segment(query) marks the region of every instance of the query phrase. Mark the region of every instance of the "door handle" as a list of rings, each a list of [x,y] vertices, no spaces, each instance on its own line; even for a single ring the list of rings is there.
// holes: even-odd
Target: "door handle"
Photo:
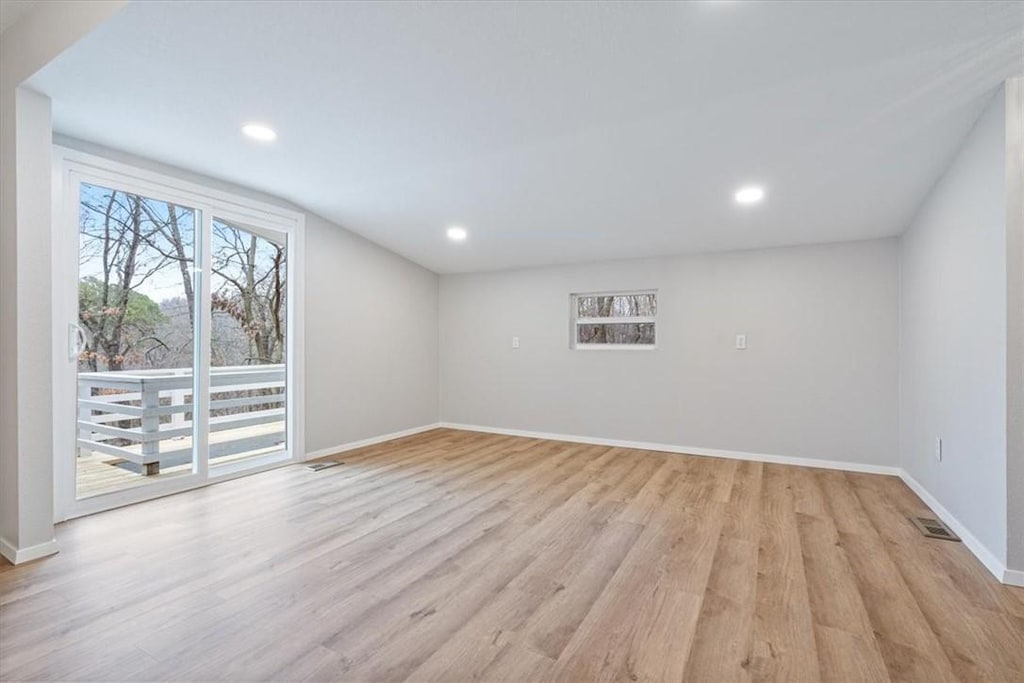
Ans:
[[[85,330],[75,323],[68,323],[68,361],[73,362],[77,361],[81,352],[85,349],[87,341]]]

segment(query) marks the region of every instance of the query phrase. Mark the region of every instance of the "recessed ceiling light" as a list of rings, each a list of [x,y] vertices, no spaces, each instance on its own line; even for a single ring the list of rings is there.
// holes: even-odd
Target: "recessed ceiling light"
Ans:
[[[746,205],[759,203],[764,197],[765,193],[763,188],[758,186],[745,186],[736,191],[734,198],[737,203]]]
[[[456,226],[453,226],[448,228],[446,233],[448,238],[454,241],[463,241],[467,238],[468,234],[464,228]]]
[[[241,130],[243,134],[252,139],[261,142],[271,142],[277,139],[277,133],[271,128],[263,124],[253,123],[244,124]]]

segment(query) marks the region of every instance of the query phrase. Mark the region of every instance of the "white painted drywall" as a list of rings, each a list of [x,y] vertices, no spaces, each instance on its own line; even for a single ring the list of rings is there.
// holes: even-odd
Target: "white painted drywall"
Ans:
[[[999,560],[1005,563],[1007,529],[1006,440],[1007,315],[1004,92],[1001,88],[975,125],[952,163],[928,196],[901,241],[900,453],[902,467],[951,513]],[[935,438],[943,438],[942,462],[935,459]]]
[[[897,462],[897,379],[898,281],[896,240],[888,239],[859,242],[708,255],[624,261],[441,277],[441,417],[444,422],[888,466]],[[569,293],[657,288],[659,293],[656,351],[578,351],[569,349]],[[735,350],[735,334],[747,334],[747,350]],[[512,349],[512,336],[520,337],[520,349]]]
[[[58,144],[221,190],[302,212],[305,216],[305,451],[313,452],[377,436],[436,423],[438,414],[438,275],[281,198],[79,140],[57,135]]]
[[[438,276],[429,271],[317,216],[306,214],[306,449],[310,452],[436,422],[438,414]]]
[[[1024,537],[1007,543],[1006,509],[1021,511],[1024,486],[1005,459],[1005,393],[1006,322],[996,310],[1006,306],[1005,252],[999,253],[1000,126],[998,101],[987,111],[902,242],[903,324],[896,323],[897,253],[892,240],[447,277],[438,276],[313,215],[307,214],[307,447],[311,451],[433,422],[440,415],[445,421],[884,465],[895,464],[899,439],[905,467],[999,556],[1023,565]],[[41,170],[49,160],[48,103],[17,84],[124,4],[120,2],[56,1],[4,33],[2,44],[2,199],[0,203],[0,538],[13,550],[44,546],[52,536],[49,392],[49,302],[47,238],[48,193]],[[571,352],[568,347],[568,292],[647,287],[660,289],[659,349],[652,352]],[[897,439],[897,327],[903,335],[903,427]],[[947,444],[942,466],[930,458],[937,424]],[[736,333],[749,335],[746,352],[732,348]],[[511,336],[521,337],[521,349],[511,350]]]
[[[16,363],[10,371],[5,367],[4,391],[16,390],[12,415],[5,414],[4,439],[13,438],[13,444],[5,444],[5,450],[13,446],[4,456],[3,548],[9,553],[12,547],[19,553],[49,544],[53,541],[52,514],[53,469],[49,446],[51,387],[49,382],[50,352],[51,271],[49,262],[50,246],[50,165],[48,159],[51,114],[49,98],[20,87],[15,92],[15,113],[16,131],[15,245],[9,256],[15,256],[14,269],[4,266],[5,276],[12,276],[17,285],[11,290],[15,300],[12,314],[5,304],[4,323],[15,323]],[[47,150],[47,156],[40,156],[40,150]]]
[[[120,8],[125,3],[58,0],[42,4],[4,31],[0,43],[0,251],[0,552],[13,561],[29,559],[53,552],[52,498],[53,484],[52,452],[50,446],[52,393],[50,383],[51,344],[50,319],[50,130],[51,112],[49,99],[20,87],[20,83]]]
[[[1021,64],[1022,7],[1014,1],[904,2],[337,2],[137,2],[33,82],[57,100],[56,120],[78,136],[285,196],[441,273],[874,238],[899,233],[998,83]],[[760,213],[754,230],[729,200],[736,184],[765,181],[773,209]],[[233,132],[246,117],[269,118],[282,136],[275,154],[249,148]],[[464,222],[473,236],[458,250],[451,249],[442,232],[450,222]],[[118,74],[117,87],[101,88],[85,74]],[[167,93],[188,93],[169,103]]]
[[[1005,85],[1006,125],[1006,167],[1007,293],[1007,491],[1007,566],[1012,570],[1024,572],[1024,77],[1007,80]]]

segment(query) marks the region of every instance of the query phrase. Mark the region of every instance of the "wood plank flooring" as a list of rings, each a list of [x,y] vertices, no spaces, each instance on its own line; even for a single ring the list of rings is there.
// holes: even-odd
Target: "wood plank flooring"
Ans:
[[[437,430],[341,455],[346,465],[315,473],[292,466],[60,525],[60,555],[28,565],[0,567],[0,680],[559,681],[1019,681],[1024,680],[1024,590],[1000,586],[962,545],[921,537],[905,516],[927,509],[900,480],[889,477],[452,431]]]

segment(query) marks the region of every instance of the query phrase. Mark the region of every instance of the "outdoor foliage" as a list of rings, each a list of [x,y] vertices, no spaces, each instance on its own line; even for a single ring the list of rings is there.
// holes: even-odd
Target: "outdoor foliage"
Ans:
[[[577,326],[577,342],[581,344],[616,344],[653,345],[655,341],[655,325],[651,323],[622,323],[618,324],[582,324]]]
[[[596,295],[582,295],[576,297],[577,309],[577,317],[582,318],[615,317],[652,317],[656,315],[657,303],[656,294],[652,293],[642,294]]]
[[[597,295],[582,295],[576,297],[576,311],[578,319],[598,319],[579,323],[576,328],[576,340],[578,344],[616,344],[653,345],[655,341],[655,324],[649,321],[631,320],[624,320],[601,322],[600,318],[617,319],[642,318],[652,318],[656,315],[657,301],[655,292],[641,294]]]
[[[83,183],[80,201],[80,242],[79,323],[85,332],[86,344],[79,360],[82,371],[192,367],[196,313],[193,286],[196,211],[167,202]],[[214,366],[279,363],[284,359],[286,331],[286,272],[284,247],[241,227],[215,220],[212,238],[212,362]]]
[[[213,223],[212,247],[213,279],[212,305],[214,313],[226,316],[235,322],[249,340],[249,353],[243,362],[260,364],[281,363],[284,357],[286,333],[285,300],[285,247],[216,219]],[[240,364],[229,362],[219,363],[215,358],[214,365]]]
[[[96,371],[100,364],[114,368],[145,363],[146,355],[162,344],[155,335],[159,325],[167,320],[157,303],[145,295],[131,290],[125,291],[120,284],[105,284],[92,275],[81,280],[79,284],[79,309],[80,323],[94,343],[83,352],[79,360],[91,370]]]

